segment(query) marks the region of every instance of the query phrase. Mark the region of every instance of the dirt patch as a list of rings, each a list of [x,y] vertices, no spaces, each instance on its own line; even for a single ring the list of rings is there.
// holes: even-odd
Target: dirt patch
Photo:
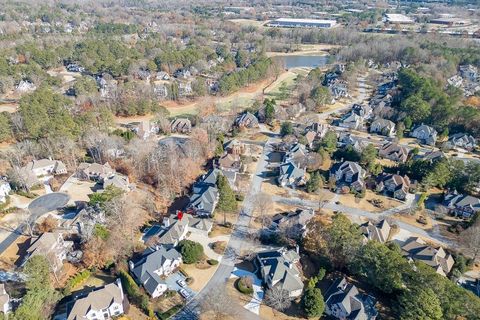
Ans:
[[[134,305],[130,304],[129,311],[127,315],[119,319],[123,319],[140,320],[147,320],[151,319],[147,316],[140,310]]]
[[[420,214],[418,212],[413,215],[405,214],[395,214],[394,217],[399,220],[403,222],[411,225],[425,230],[429,230],[433,227],[431,218],[427,216],[426,217],[426,224],[422,224],[417,221],[418,218],[419,220]]]
[[[167,298],[161,298],[165,296],[161,296],[157,299],[153,300],[152,305],[152,307],[154,311],[165,312],[177,305],[182,305],[184,302],[184,300],[178,293],[174,292],[176,293],[172,296]]]
[[[29,237],[21,235],[23,236],[18,237],[15,242],[10,245],[0,256],[0,268],[8,270],[14,268],[15,265],[19,265],[26,253],[26,251],[30,244]]]
[[[367,211],[372,212],[378,213],[398,206],[402,204],[402,203],[392,198],[381,195],[376,194],[370,190],[367,190],[365,197],[361,199],[357,198],[352,194],[346,194],[338,196],[338,200],[341,204],[352,208],[356,208]],[[382,208],[377,207],[368,201],[371,200],[380,200],[382,203]]]
[[[209,234],[210,239],[211,238],[214,238],[218,236],[225,235],[229,235],[232,233],[232,229],[227,227],[225,227],[219,224],[217,224],[213,226],[212,230]],[[223,220],[222,218],[222,222],[223,224]]]

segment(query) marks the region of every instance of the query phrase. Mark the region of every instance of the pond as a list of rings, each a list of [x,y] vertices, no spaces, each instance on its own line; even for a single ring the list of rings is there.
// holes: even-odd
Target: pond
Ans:
[[[289,56],[278,56],[277,58],[283,60],[286,69],[294,68],[299,67],[305,67],[312,68],[321,67],[326,65],[331,61],[331,56],[327,55],[293,55]]]

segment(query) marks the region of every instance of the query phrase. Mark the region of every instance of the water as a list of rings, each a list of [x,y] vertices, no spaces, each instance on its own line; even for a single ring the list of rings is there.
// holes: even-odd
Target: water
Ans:
[[[303,56],[299,55],[297,56],[279,56],[278,58],[283,60],[286,68],[287,69],[298,67],[304,67],[313,68],[325,66],[329,63],[329,55],[307,55]]]

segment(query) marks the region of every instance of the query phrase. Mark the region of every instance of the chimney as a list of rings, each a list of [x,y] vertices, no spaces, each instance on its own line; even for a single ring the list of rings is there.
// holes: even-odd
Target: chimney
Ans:
[[[397,175],[400,175],[400,170],[397,170]]]
[[[129,266],[130,270],[133,270],[134,268],[134,263],[131,261],[129,261]]]
[[[164,227],[168,227],[170,226],[170,222],[168,217],[164,217],[163,220],[163,225]]]
[[[296,244],[295,249],[297,254],[299,254],[299,246],[297,245]]]

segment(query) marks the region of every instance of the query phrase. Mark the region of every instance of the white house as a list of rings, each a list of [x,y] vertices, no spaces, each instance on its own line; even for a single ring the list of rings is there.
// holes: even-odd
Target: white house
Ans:
[[[0,180],[0,203],[5,203],[7,198],[7,197],[11,190],[10,184],[6,181],[4,180]]]
[[[118,279],[113,283],[107,284],[106,286],[96,289],[83,296],[74,299],[70,307],[67,308],[67,313],[55,317],[56,320],[77,320],[81,319],[94,320],[107,320],[122,315],[124,312],[123,304],[125,299],[120,279]]]
[[[141,257],[135,261],[129,261],[130,272],[134,275],[136,281],[154,298],[155,298],[161,295],[169,288],[164,278],[171,274],[179,267],[182,262],[182,258],[179,252],[173,248],[168,249],[164,246],[158,246],[154,248],[147,248],[143,253]]]
[[[47,159],[41,159],[39,160],[33,160],[29,162],[26,166],[22,168],[22,170],[29,171],[33,172],[35,176],[39,177],[52,174],[57,175],[64,174],[68,172],[63,162],[57,160]]]
[[[0,285],[0,308],[1,308],[0,312],[2,312],[5,314],[6,314],[11,310],[10,297],[8,293],[7,293],[5,289],[5,286],[2,282]]]

